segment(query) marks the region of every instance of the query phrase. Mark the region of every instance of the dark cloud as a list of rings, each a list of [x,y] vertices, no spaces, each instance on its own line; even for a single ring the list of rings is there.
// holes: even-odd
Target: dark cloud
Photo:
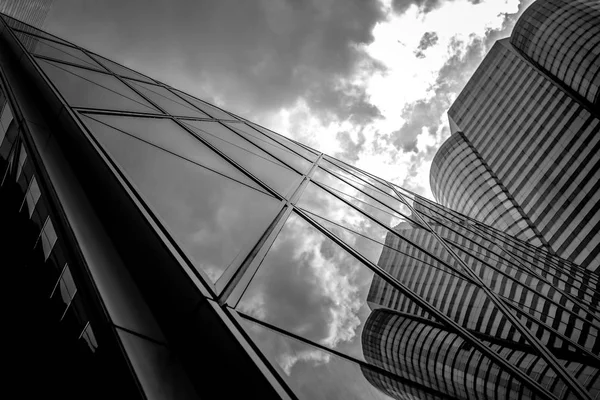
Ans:
[[[359,131],[358,136],[358,142],[353,141],[349,133],[345,131],[341,131],[336,134],[336,138],[342,148],[342,152],[338,152],[334,156],[346,162],[353,164],[357,162],[359,158],[359,154],[362,150],[366,142],[365,135]]]
[[[415,50],[415,54],[417,58],[425,58],[424,51],[438,42],[438,37],[437,33],[433,32],[425,32],[421,39],[416,51]]]
[[[364,121],[379,116],[378,110],[368,104],[361,88],[343,82],[343,78],[351,75],[358,68],[381,68],[358,49],[358,45],[371,43],[373,26],[384,17],[378,2],[359,0],[305,1],[239,1],[229,0],[211,1],[179,0],[170,2],[141,0],[125,1],[63,0],[56,4],[48,22],[49,30],[118,61],[127,63],[151,75],[161,77],[169,83],[202,96],[221,100],[229,108],[246,115],[260,114],[284,106],[291,106],[301,97],[322,116],[332,115]]]

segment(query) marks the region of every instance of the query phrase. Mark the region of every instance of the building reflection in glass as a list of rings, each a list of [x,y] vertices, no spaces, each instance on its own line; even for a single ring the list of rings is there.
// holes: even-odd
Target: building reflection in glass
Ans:
[[[368,367],[361,367],[365,378],[383,393],[395,399],[422,398],[432,399],[443,398],[536,398],[535,394],[511,373],[475,348],[471,342],[433,318],[379,276],[374,276],[367,299],[372,312],[365,323],[361,336],[364,356],[367,362],[386,371],[389,375]],[[521,259],[519,264],[513,266],[510,259],[499,257],[507,248],[513,255],[540,252],[537,248],[515,242],[494,246],[482,235],[477,238],[471,230],[456,224],[449,228],[436,223],[431,207],[415,202],[415,209],[429,221],[429,225],[469,267],[473,269],[506,303],[515,305],[515,312],[556,358],[594,397],[600,389],[600,373],[597,355],[600,344],[595,316],[577,307],[567,308],[563,305],[572,302],[597,304],[597,293],[592,285],[578,279],[576,267],[549,254],[527,265]],[[427,231],[416,224],[402,222],[395,227],[396,234],[389,232],[378,263],[381,268],[412,289],[465,328],[486,346],[499,354],[558,398],[570,398],[569,389],[550,367],[548,361],[517,332],[497,310],[482,291],[465,282],[462,277],[447,273],[449,266],[458,264],[442,243]],[[548,288],[538,280],[540,276],[557,280],[564,291]],[[415,244],[432,255],[426,259],[415,257]],[[535,269],[545,272],[537,276]]]

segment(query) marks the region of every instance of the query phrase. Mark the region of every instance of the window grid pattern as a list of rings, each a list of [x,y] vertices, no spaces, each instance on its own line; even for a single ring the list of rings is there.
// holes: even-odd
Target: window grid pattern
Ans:
[[[599,393],[598,355],[599,343],[598,276],[553,254],[431,202],[383,180],[156,81],[107,61],[96,66],[59,58],[76,50],[96,61],[100,57],[66,42],[54,42],[71,49],[49,56],[30,53],[44,75],[53,84],[84,127],[87,136],[109,160],[113,173],[121,176],[156,217],[161,229],[174,240],[184,260],[211,291],[211,296],[243,323],[244,333],[300,398],[313,398],[307,385],[297,386],[299,372],[293,365],[301,360],[317,360],[316,366],[330,364],[327,374],[336,374],[336,365],[350,365],[357,383],[399,399],[421,394],[425,398],[442,398],[445,393],[464,399],[482,396],[544,398],[592,398]],[[312,282],[327,282],[319,272],[324,269],[339,275],[324,289],[329,296],[343,292],[337,312],[355,312],[351,336],[331,339],[307,330],[300,311],[288,299],[294,293],[270,293],[270,304],[284,305],[286,318],[276,318],[264,308],[268,289],[281,286],[285,276],[272,280],[274,273],[301,280],[305,274],[313,274]],[[63,85],[64,73],[51,74],[42,66],[50,63],[83,79],[82,87],[146,106],[144,112],[113,107],[99,96],[84,104]],[[212,217],[218,217],[211,229],[185,232],[191,219],[209,227]],[[211,211],[211,217],[191,208],[195,203]],[[286,351],[275,352],[272,343],[287,343]],[[52,41],[44,33],[34,31],[27,34]],[[84,326],[80,337],[95,342]],[[290,362],[289,351],[297,357]]]
[[[544,239],[535,229],[511,196],[469,142],[462,132],[457,132],[447,139],[437,152],[432,163],[430,177],[430,183],[434,197],[440,204],[459,211],[470,217],[503,231],[517,238],[538,246],[545,244]]]
[[[449,114],[469,141],[552,249],[559,255],[593,271],[600,265],[600,226],[595,216],[600,206],[599,178],[600,120],[577,101],[516,53],[506,38],[496,43],[450,109]]]
[[[572,1],[562,0],[536,1],[527,9],[516,24],[511,37],[511,42],[518,50],[546,72],[560,81],[587,101],[593,106],[599,106],[600,68],[600,6],[597,1],[583,0]]]

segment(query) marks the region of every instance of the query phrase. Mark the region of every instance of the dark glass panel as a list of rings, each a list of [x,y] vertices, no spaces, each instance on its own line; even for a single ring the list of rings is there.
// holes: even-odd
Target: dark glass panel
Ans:
[[[180,127],[170,119],[156,119],[120,116],[102,115],[83,115],[82,120],[97,134],[104,132],[110,136],[110,131],[119,132],[130,135],[136,138],[165,150],[194,163],[216,172],[222,174],[258,190],[262,190],[262,188],[232,165],[227,162],[220,156],[205,145],[191,134]]]
[[[246,254],[278,213],[280,206],[279,201],[254,188],[240,182],[249,180],[238,171],[237,181],[195,163],[174,155],[131,136],[97,123],[90,125],[92,132],[112,157],[124,170],[138,191],[154,210],[197,267],[205,273],[215,282],[230,265],[241,262]],[[184,147],[186,152],[204,162],[203,155],[211,157],[210,164],[214,169],[228,170],[230,177],[236,170],[205,147],[189,134],[175,125],[174,129],[160,139]],[[190,142],[180,141],[180,137],[189,138]],[[163,120],[149,120],[150,124]],[[157,134],[149,131],[150,136]]]
[[[162,87],[145,83],[128,80],[127,82],[133,86],[137,90],[156,104],[162,108],[168,113],[177,116],[183,116],[203,118],[209,118],[206,114],[201,112],[181,99],[171,93],[166,89]]]
[[[7,131],[13,119],[13,116],[11,107],[9,106],[7,102],[6,101],[4,107],[0,116],[0,143],[2,143]]]
[[[33,177],[30,183],[30,185],[26,194],[24,204],[28,211],[28,215],[30,218],[41,195],[41,192],[35,177]]]
[[[16,32],[17,37],[24,43],[30,43],[28,49],[35,54],[52,58],[63,61],[97,69],[101,68],[97,63],[80,50],[75,48],[50,41],[43,40],[33,36],[22,33]]]
[[[175,89],[171,89],[174,93],[191,103],[211,117],[213,118],[227,120],[236,120],[235,117],[220,109],[210,104],[197,99],[185,93]]]
[[[393,199],[383,198],[382,200],[389,204],[383,204],[379,201],[353,187],[327,172],[317,167],[312,177],[313,180],[322,184],[332,191],[338,196],[379,221],[386,226],[391,227],[396,225],[402,220],[410,220],[415,223],[415,218],[409,218],[410,214],[405,206],[397,201],[395,205]],[[301,199],[305,199],[305,201],[310,201],[310,193],[304,193]]]
[[[298,186],[301,176],[296,172],[290,169],[264,151],[217,122],[199,121],[188,120],[184,122],[199,135],[222,151],[243,167],[276,190],[283,196],[290,194],[292,189]]]
[[[44,255],[44,259],[47,259],[51,252],[55,244],[57,239],[57,235],[52,222],[50,218],[48,217],[44,226],[42,230],[40,238]]]
[[[250,126],[277,142],[281,143],[290,149],[301,155],[311,161],[315,161],[317,158],[317,154],[313,151],[303,146],[292,141],[286,137],[276,133],[272,131],[257,124],[249,123]]]
[[[95,352],[98,348],[98,344],[94,333],[90,323],[88,321],[88,323],[82,332],[80,339],[84,341],[90,350],[91,352]]]
[[[151,79],[139,73],[105,58],[91,53],[91,57],[111,71],[117,75],[121,76],[121,77],[137,79],[145,82],[154,83]]]
[[[362,399],[385,400],[391,399],[370,383],[365,377],[359,364],[342,358],[329,352],[291,338],[287,336],[269,329],[257,323],[247,320],[241,317],[242,325],[248,334],[270,362],[273,367],[283,378],[299,399],[313,400],[322,399],[358,400]]]
[[[159,112],[124,84],[110,75],[91,71],[62,64],[58,64],[38,59],[38,63],[70,105],[80,107],[134,111],[151,113]]]
[[[251,141],[255,144],[296,169],[300,172],[304,174],[308,172],[311,166],[311,163],[302,157],[288,149],[281,144],[264,135],[245,124],[241,123],[226,123],[226,125],[233,129],[241,135]]]

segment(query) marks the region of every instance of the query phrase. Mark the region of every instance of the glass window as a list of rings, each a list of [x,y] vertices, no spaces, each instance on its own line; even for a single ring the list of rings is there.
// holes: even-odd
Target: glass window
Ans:
[[[226,123],[226,125],[244,137],[289,165],[295,168],[300,172],[304,174],[308,172],[311,167],[312,163],[277,142],[246,125],[242,123]]]
[[[286,137],[276,133],[257,124],[249,123],[249,125],[275,141],[280,143],[311,161],[315,161],[317,159],[317,155],[314,151],[292,141]]]
[[[68,264],[65,264],[64,268],[51,297],[59,297],[66,308],[71,302],[77,292],[77,288],[74,281]]]
[[[299,399],[314,400],[323,399],[364,400],[387,400],[395,398],[432,398],[419,396],[419,392],[410,392],[416,397],[388,397],[383,390],[388,383],[403,388],[405,383],[399,378],[374,368],[362,367],[358,364],[316,347],[271,330],[257,323],[241,318],[242,326],[270,362],[273,367],[283,378]]]
[[[204,113],[203,113],[168,91],[167,89],[159,86],[128,80],[127,82],[157,105],[164,109],[167,113],[178,116],[183,116],[203,118],[210,118]]]
[[[231,120],[236,120],[236,118],[224,111],[210,104],[197,99],[185,93],[178,90],[172,89],[173,92],[179,96],[180,96],[204,112],[211,117],[216,119]]]
[[[27,159],[27,153],[23,144],[21,143],[17,165],[16,178],[17,182],[18,181],[22,170],[25,163]]]
[[[214,283],[228,267],[240,263],[281,209],[281,202],[261,191],[241,173],[186,132],[169,121],[163,122],[172,124],[173,130],[145,131],[146,137],[154,141],[162,140],[161,144],[170,145],[170,149],[185,152],[189,159],[183,158],[139,139],[98,123],[90,125],[88,117],[87,122],[95,136],[129,177],[141,195],[155,211],[166,227],[198,269],[206,273]],[[163,120],[149,119],[148,123],[153,124]],[[194,161],[210,164],[210,169]]]
[[[92,53],[91,56],[98,62],[117,75],[122,77],[136,79],[150,83],[154,83],[151,79],[139,73],[105,58]]]
[[[90,351],[94,352],[98,349],[98,344],[94,333],[90,323],[88,322],[81,334],[80,337],[81,340],[85,341],[85,342],[90,350]]]
[[[293,191],[298,185],[301,179],[300,175],[286,166],[258,147],[238,135],[218,122],[198,121],[189,120],[184,122],[199,135],[222,151],[236,162],[280,193],[282,196],[291,195]]]
[[[91,108],[110,109],[151,113],[159,112],[142,98],[125,85],[110,75],[38,59],[38,63],[71,106]]]
[[[51,221],[50,217],[48,217],[41,232],[40,238],[42,243],[42,247],[44,255],[44,261],[48,258],[56,242],[57,238],[56,232]]]
[[[0,144],[2,143],[7,132],[11,122],[12,122],[13,118],[12,110],[7,101],[4,106],[4,107],[0,116]]]
[[[28,213],[29,218],[30,218],[40,197],[41,197],[41,192],[35,177],[33,177],[31,181],[25,196],[24,202],[23,204],[27,207]]]
[[[50,41],[48,41],[23,33],[16,32],[17,37],[24,43],[29,43],[28,48],[30,51],[37,55],[44,56],[67,62],[85,66],[91,68],[99,69],[100,67],[97,63],[80,50],[75,48]]]
[[[98,115],[84,115],[82,119],[86,125],[92,129],[95,136],[110,137],[114,140],[124,140],[119,133],[125,134],[157,147],[207,169],[234,179],[243,184],[262,191],[261,187],[224,159],[205,145],[199,140],[169,119],[156,119],[120,116]]]

